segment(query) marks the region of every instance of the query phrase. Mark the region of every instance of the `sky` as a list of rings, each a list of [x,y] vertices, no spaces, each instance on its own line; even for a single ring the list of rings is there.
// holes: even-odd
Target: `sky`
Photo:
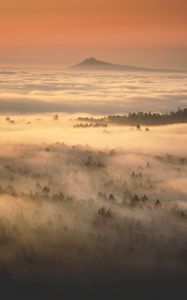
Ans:
[[[157,67],[171,67],[187,69],[187,0],[181,0],[101,0],[34,0],[30,1],[20,0],[1,0],[0,5],[0,67],[26,66],[33,67],[64,67],[76,63],[85,58],[92,56],[115,63],[138,65]]]

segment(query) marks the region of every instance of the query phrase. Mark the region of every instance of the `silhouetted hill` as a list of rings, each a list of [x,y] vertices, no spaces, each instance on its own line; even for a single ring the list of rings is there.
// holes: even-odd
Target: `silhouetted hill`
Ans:
[[[109,63],[104,61],[98,60],[93,57],[89,58],[88,58],[77,64],[71,67],[71,69],[84,71],[85,70],[93,70],[100,71],[98,70],[113,71],[132,71],[139,72],[137,71],[154,72],[169,72],[173,71],[176,72],[176,70],[164,69],[159,69],[149,68],[139,67],[127,65],[122,65]]]

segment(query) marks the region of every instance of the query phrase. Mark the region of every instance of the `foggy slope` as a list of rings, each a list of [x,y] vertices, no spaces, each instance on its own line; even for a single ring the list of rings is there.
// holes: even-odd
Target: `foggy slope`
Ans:
[[[83,286],[92,288],[94,284],[104,286],[110,283],[115,290],[116,284],[123,283],[142,274],[146,276],[151,273],[157,274],[166,272],[185,274],[187,265],[186,247],[187,243],[187,195],[185,187],[187,182],[187,157],[174,155],[152,155],[148,152],[117,150],[95,150],[87,146],[68,146],[58,143],[47,145],[3,144],[0,151],[0,226],[1,248],[0,264],[5,271],[3,278],[10,276],[13,285],[18,284],[30,285],[34,282],[46,286],[59,286],[61,291],[73,286],[79,287]]]

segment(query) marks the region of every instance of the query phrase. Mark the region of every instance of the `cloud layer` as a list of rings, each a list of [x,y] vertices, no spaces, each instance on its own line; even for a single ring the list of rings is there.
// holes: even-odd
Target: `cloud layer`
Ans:
[[[117,73],[112,75],[108,74],[95,74],[64,73],[58,72],[54,73],[30,72],[0,72],[0,113],[31,113],[54,112],[83,112],[95,114],[101,114],[124,113],[131,111],[165,111],[176,110],[178,106],[185,107],[187,104],[187,91],[186,87],[187,75],[184,73],[125,73],[121,74]]]

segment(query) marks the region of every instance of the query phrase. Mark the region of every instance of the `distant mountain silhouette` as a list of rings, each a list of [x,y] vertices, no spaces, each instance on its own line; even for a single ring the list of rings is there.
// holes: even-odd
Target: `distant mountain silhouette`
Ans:
[[[71,67],[71,69],[78,70],[93,70],[97,71],[101,70],[116,71],[132,71],[139,72],[137,71],[162,72],[178,72],[178,71],[182,72],[180,70],[164,69],[157,69],[151,68],[139,67],[127,65],[122,65],[109,63],[104,61],[98,60],[93,57],[89,58],[88,58],[81,62]]]

